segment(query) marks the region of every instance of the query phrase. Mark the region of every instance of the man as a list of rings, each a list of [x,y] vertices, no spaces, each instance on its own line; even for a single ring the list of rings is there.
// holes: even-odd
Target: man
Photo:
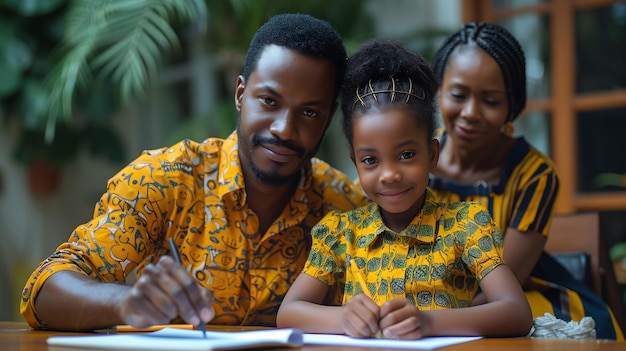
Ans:
[[[236,81],[235,104],[239,114],[237,129],[227,139],[210,138],[201,143],[186,140],[171,147],[145,152],[109,180],[107,191],[98,202],[92,220],[76,229],[65,243],[38,267],[27,282],[21,301],[21,313],[32,327],[68,330],[87,330],[122,324],[141,327],[178,320],[195,325],[201,323],[263,325],[275,326],[275,316],[284,295],[304,265],[310,248],[310,229],[331,209],[348,210],[363,203],[364,198],[345,175],[313,157],[337,107],[337,97],[346,62],[346,53],[340,36],[328,23],[303,14],[286,14],[273,17],[257,31],[250,44],[242,74]],[[165,242],[173,237],[183,265],[175,263]],[[135,284],[124,284],[135,269],[139,275]]]

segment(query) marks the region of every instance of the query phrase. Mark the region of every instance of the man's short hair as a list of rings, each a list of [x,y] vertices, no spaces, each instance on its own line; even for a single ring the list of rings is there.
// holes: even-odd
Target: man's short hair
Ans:
[[[272,44],[294,50],[304,55],[330,61],[336,66],[336,91],[338,95],[346,66],[347,56],[342,37],[328,22],[306,14],[279,14],[272,17],[257,30],[251,41],[246,55],[243,72],[243,76],[246,82],[251,74],[256,68],[259,58],[265,47]]]

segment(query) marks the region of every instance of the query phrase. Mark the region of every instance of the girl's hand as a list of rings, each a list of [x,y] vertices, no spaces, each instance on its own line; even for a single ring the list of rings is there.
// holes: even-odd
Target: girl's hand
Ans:
[[[341,324],[345,334],[354,337],[362,337],[360,338],[370,337],[376,334],[379,330],[378,321],[379,323],[380,308],[373,300],[364,294],[359,294],[347,301],[343,307]]]
[[[396,298],[383,304],[380,309],[380,319],[379,326],[382,332],[382,337],[390,339],[419,339],[429,335],[430,330],[432,327],[432,322],[428,316],[417,309],[410,300],[403,298]]]

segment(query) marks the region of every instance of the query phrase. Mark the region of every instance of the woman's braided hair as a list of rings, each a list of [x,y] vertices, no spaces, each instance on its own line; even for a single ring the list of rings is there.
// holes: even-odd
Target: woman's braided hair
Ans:
[[[525,58],[524,53],[519,43],[513,35],[503,27],[495,24],[480,22],[472,22],[465,25],[447,38],[443,45],[436,53],[433,60],[433,67],[437,80],[441,84],[448,59],[453,51],[460,45],[475,45],[481,48],[497,62],[503,75],[509,104],[509,120],[513,120],[519,115],[526,105],[526,87]]]

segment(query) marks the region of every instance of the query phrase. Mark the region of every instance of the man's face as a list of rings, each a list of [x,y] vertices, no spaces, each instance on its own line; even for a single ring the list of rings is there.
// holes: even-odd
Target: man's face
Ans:
[[[246,83],[241,75],[237,81],[235,97],[239,117],[237,131],[239,139],[239,154],[243,169],[251,171],[256,180],[266,184],[280,186],[298,178],[300,170],[318,150],[323,135],[331,120],[336,108],[335,93],[335,68],[330,61],[312,58],[280,46],[272,45],[265,48],[258,61],[256,69],[251,73]]]

